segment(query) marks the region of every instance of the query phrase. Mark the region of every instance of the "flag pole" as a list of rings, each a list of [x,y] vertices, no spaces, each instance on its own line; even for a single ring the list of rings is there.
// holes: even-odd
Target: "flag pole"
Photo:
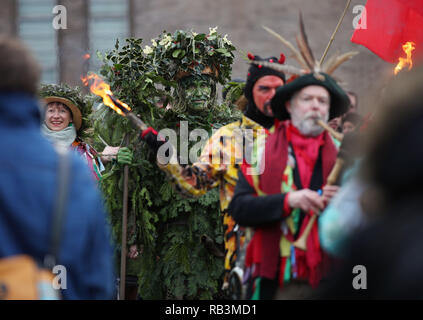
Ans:
[[[322,65],[325,58],[331,45],[334,40],[336,34],[343,20],[350,5],[351,1],[352,0],[348,0],[348,2],[340,19],[339,20],[337,25],[333,33],[327,46],[321,59],[320,60],[320,66]]]

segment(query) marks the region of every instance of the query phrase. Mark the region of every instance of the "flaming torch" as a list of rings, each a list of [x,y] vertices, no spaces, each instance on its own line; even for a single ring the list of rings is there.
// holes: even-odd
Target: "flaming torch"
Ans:
[[[89,75],[81,77],[81,79],[84,85],[90,88],[90,91],[96,95],[102,97],[104,104],[112,109],[120,115],[128,118],[135,129],[139,129],[143,131],[148,128],[146,124],[133,113],[128,105],[115,97],[110,89],[110,86],[102,80],[99,76],[94,73],[89,74]]]
[[[394,72],[396,76],[406,65],[408,65],[408,69],[411,70],[413,66],[413,62],[411,57],[412,55],[412,51],[416,49],[415,48],[416,44],[413,42],[408,41],[410,42],[407,42],[402,46],[403,50],[406,54],[406,58],[399,57],[399,62],[395,68]]]

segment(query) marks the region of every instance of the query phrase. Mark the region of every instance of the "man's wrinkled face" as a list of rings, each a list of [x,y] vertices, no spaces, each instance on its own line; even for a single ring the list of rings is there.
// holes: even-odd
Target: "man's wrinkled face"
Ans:
[[[274,117],[270,104],[271,100],[274,96],[276,92],[276,89],[283,85],[284,83],[280,77],[272,75],[268,75],[262,77],[257,80],[253,87],[252,91],[254,102],[257,108],[265,115],[270,117]]]
[[[189,110],[196,111],[201,111],[206,109],[209,107],[209,103],[215,99],[212,95],[212,87],[214,83],[213,79],[210,76],[204,75],[200,76],[190,76],[186,77],[181,80],[181,85],[185,93],[185,97],[187,106]]]
[[[329,92],[322,86],[311,85],[306,87],[295,93],[291,99],[286,105],[288,111],[291,115],[291,122],[303,135],[310,136],[318,136],[324,129],[315,122],[320,119],[327,122],[329,116],[330,100]]]

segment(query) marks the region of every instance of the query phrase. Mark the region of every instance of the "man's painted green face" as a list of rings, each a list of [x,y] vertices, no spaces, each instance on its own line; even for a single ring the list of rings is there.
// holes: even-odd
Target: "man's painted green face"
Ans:
[[[195,111],[201,111],[207,109],[209,104],[214,97],[212,97],[212,91],[213,81],[211,77],[206,75],[200,76],[189,76],[182,79],[181,84],[183,89],[185,93],[185,97],[188,109]]]

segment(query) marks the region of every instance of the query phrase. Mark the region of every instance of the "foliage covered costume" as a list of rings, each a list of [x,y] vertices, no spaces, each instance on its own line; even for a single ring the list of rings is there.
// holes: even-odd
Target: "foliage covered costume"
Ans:
[[[220,209],[223,215],[225,250],[225,260],[224,264],[225,272],[225,277],[224,281],[228,281],[228,277],[229,273],[235,264],[237,249],[237,236],[234,229],[235,223],[232,218],[228,215],[227,210],[229,204],[233,196],[238,177],[238,169],[242,162],[242,158],[236,159],[236,147],[232,138],[235,130],[252,130],[253,134],[252,136],[253,140],[257,140],[257,134],[266,134],[264,128],[247,117],[243,115],[241,120],[229,124],[219,129],[207,142],[202,152],[198,162],[191,166],[185,167],[178,164],[169,163],[160,167],[171,177],[171,181],[175,184],[178,191],[194,196],[199,196],[203,195],[212,188],[219,187]],[[221,161],[216,161],[216,159],[229,159],[228,163]]]
[[[242,274],[235,272],[237,261],[242,264],[241,260],[243,255],[242,249],[245,241],[245,231],[239,228],[227,211],[228,206],[233,196],[238,177],[238,168],[248,157],[251,164],[259,144],[264,144],[264,139],[268,134],[268,130],[273,124],[274,119],[263,114],[254,102],[253,87],[260,78],[267,76],[276,76],[285,81],[285,75],[281,72],[261,66],[250,65],[246,82],[242,89],[247,106],[241,120],[229,124],[218,130],[208,141],[201,154],[199,161],[192,166],[184,167],[174,164],[169,164],[160,167],[168,173],[177,185],[178,190],[196,196],[203,194],[209,189],[219,186],[220,196],[220,205],[223,216],[225,232],[224,236],[225,244],[225,274],[223,287],[229,289],[228,293],[235,299],[241,298],[242,294],[241,290]],[[272,57],[263,59],[248,53],[249,60],[283,64],[285,60],[283,53],[279,59]],[[252,150],[252,154],[248,155],[248,149]],[[234,277],[229,276],[233,273]]]
[[[198,199],[185,198],[175,192],[165,175],[156,165],[156,153],[139,141],[139,132],[134,132],[126,120],[112,111],[102,108],[97,113],[98,120],[95,127],[99,135],[110,145],[123,145],[131,148],[137,161],[129,169],[129,235],[128,244],[143,244],[143,250],[138,273],[140,294],[144,299],[182,298],[191,299],[212,298],[220,289],[223,270],[222,259],[200,243],[202,236],[212,239],[216,248],[223,244],[223,227],[219,211],[217,190],[213,190]],[[164,33],[152,41],[152,46],[141,47],[141,40],[128,39],[125,46],[119,49],[118,43],[113,52],[106,55],[102,73],[110,84],[115,95],[123,100],[146,122],[156,128],[167,128],[178,130],[181,121],[188,121],[189,129],[198,128],[204,129],[210,134],[212,128],[217,128],[238,118],[229,106],[214,104],[216,80],[223,84],[229,78],[234,48],[226,38],[217,34],[216,29],[211,29],[208,35],[182,31],[177,31],[173,34]],[[111,173],[103,178],[102,186],[105,193],[116,240],[120,243],[122,196],[122,171],[112,167]],[[211,95],[206,108],[190,109],[185,100],[186,91],[184,85],[190,75],[205,81],[210,81]],[[165,107],[159,107],[157,102],[161,99],[165,101]]]

